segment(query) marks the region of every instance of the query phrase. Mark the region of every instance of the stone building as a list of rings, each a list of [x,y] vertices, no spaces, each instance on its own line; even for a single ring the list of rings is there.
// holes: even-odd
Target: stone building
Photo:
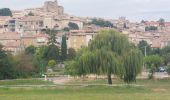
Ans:
[[[38,16],[26,16],[22,18],[19,20],[19,21],[23,28],[24,34],[26,32],[30,33],[30,32],[34,34],[39,33],[41,30],[42,29],[44,28],[44,23],[43,25],[44,21],[43,23],[44,19],[45,18]]]
[[[82,31],[83,32],[79,31],[73,31],[75,32],[71,32],[68,38],[68,41],[67,42],[68,48],[72,48],[76,50],[76,51],[80,49],[85,46],[88,46],[89,42],[93,39],[96,34],[97,33]]]
[[[31,11],[34,15],[39,16],[49,16],[47,15],[54,16],[60,16],[64,14],[64,7],[58,5],[58,4],[57,0],[53,1],[46,1],[43,6],[39,8],[35,8],[25,9],[24,11],[25,15],[28,15]]]

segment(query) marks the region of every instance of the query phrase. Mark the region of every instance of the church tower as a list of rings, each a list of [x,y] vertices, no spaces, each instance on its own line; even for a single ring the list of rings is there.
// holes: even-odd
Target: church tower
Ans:
[[[56,0],[54,2],[58,7],[58,1]]]

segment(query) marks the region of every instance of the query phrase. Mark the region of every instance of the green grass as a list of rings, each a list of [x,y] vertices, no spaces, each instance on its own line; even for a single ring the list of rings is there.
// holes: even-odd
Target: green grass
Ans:
[[[25,87],[17,87],[19,88],[13,87],[4,87],[6,88],[1,87],[0,90],[0,100],[170,100],[170,80],[138,80],[136,84],[142,86],[131,86],[127,85],[119,86],[115,86],[93,85],[86,85],[88,86],[80,85],[76,85],[70,86],[66,85],[46,86],[40,88],[40,87],[29,88]],[[72,84],[94,84],[98,83],[102,84],[108,82],[105,80],[90,80],[92,81],[84,80],[77,80],[73,82],[69,82]],[[42,82],[39,80],[34,84],[52,84],[47,82]],[[123,82],[121,81],[115,80],[113,81],[117,84],[123,84]],[[26,82],[30,81],[31,84],[34,83],[33,80],[25,80]],[[6,83],[9,84],[13,84],[11,82],[7,81]],[[4,83],[2,84],[0,80],[0,84],[4,85]],[[13,83],[19,83],[15,81],[14,81]],[[25,85],[24,81],[22,84],[24,83]]]
[[[20,79],[16,80],[4,80],[0,81],[0,86],[9,85],[50,85],[54,83],[46,81],[45,81],[38,79]]]

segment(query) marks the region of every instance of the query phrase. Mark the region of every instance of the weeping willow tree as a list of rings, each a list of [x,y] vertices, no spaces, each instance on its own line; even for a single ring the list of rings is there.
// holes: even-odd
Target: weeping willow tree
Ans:
[[[75,68],[77,68],[78,75],[84,76],[85,75],[92,74],[103,75],[107,75],[108,77],[108,83],[111,84],[112,84],[112,79],[111,75],[117,75],[123,78],[125,82],[129,82],[134,81],[136,80],[136,76],[140,73],[142,65],[142,54],[136,48],[136,47],[131,44],[125,36],[113,30],[104,30],[95,36],[95,37],[91,42],[88,47],[81,50],[79,52],[76,58],[76,63],[77,63]]]
[[[124,69],[123,78],[126,83],[130,83],[131,82],[136,81],[136,79],[137,75],[141,72],[142,68],[141,65],[142,67],[143,61],[143,56],[141,52],[142,51],[140,51],[136,49],[132,49],[126,56],[125,54],[124,61]]]
[[[101,50],[97,49],[99,50],[85,52],[78,60],[78,67],[79,65],[78,69],[79,75],[93,74],[102,75],[107,75],[108,77],[108,83],[111,84],[112,84],[112,80],[111,75],[113,74],[118,75],[120,69],[118,68],[119,64],[118,60],[117,60],[116,56],[113,52],[109,51],[107,51],[104,49],[99,49]]]

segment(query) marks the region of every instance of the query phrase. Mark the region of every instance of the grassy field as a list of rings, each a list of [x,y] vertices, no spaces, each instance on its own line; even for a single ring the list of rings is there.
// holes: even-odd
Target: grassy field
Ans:
[[[95,84],[99,83],[102,84],[106,83],[106,80],[93,80],[89,81],[85,80],[78,80],[68,83],[73,85],[54,85],[53,86],[51,82],[46,82],[39,80],[16,80],[18,81],[12,80],[14,81],[0,81],[0,86],[4,86],[5,85],[7,87],[0,87],[0,100],[170,100],[170,80],[138,80],[136,84],[140,86],[131,85],[131,86],[123,84],[123,82],[115,80],[114,81],[115,85],[114,86],[94,85],[76,85],[79,84]],[[44,84],[46,86],[40,87],[10,87],[10,85],[16,85],[16,83],[22,85],[27,85],[31,84],[34,85],[42,85]],[[120,86],[116,86],[118,83]]]

